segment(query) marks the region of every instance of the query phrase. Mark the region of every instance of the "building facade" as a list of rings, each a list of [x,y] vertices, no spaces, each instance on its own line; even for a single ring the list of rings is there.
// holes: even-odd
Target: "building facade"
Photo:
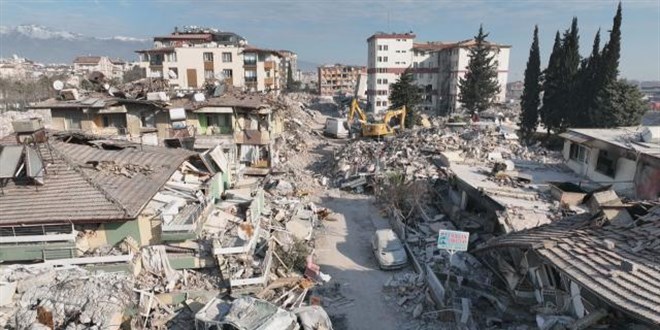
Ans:
[[[367,92],[370,111],[377,113],[381,112],[389,108],[389,93],[390,85],[397,81],[401,75],[406,69],[410,69],[414,76],[416,84],[423,89],[423,100],[421,107],[427,110],[434,110],[440,113],[449,113],[455,111],[460,107],[459,98],[459,80],[465,75],[469,61],[469,50],[476,45],[474,40],[467,40],[447,43],[443,42],[415,42],[416,35],[412,33],[393,34],[377,33],[367,38],[368,48],[368,72]],[[498,81],[501,87],[501,91],[496,98],[496,102],[501,103],[505,102],[510,45],[489,44],[498,64]]]
[[[88,74],[95,71],[100,72],[110,79],[116,78],[122,80],[124,71],[128,68],[125,61],[117,59],[111,59],[105,56],[79,56],[74,59],[73,64],[73,69],[76,74]]]
[[[360,74],[365,72],[365,67],[359,66],[354,66],[338,64],[326,65],[318,67],[318,90],[320,95],[325,96],[333,96],[339,94],[347,94],[351,95],[355,94]]]
[[[154,48],[136,51],[139,55],[139,66],[145,69],[148,77],[165,79],[169,81],[170,86],[181,89],[198,89],[204,86],[206,82],[221,81],[231,86],[246,90],[257,91],[280,91],[282,84],[282,76],[281,64],[283,56],[277,51],[248,46],[247,40],[239,35],[231,32],[222,32],[212,29],[189,28],[182,31],[175,30],[171,35],[154,37]]]

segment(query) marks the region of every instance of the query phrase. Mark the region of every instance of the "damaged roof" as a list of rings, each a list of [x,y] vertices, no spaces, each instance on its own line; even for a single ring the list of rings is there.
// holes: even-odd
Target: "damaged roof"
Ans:
[[[660,143],[653,141],[644,142],[642,136],[647,130],[658,132],[660,130],[660,126],[634,126],[632,127],[624,127],[600,129],[570,129],[566,132],[560,134],[561,137],[579,143],[583,143],[594,140],[598,140],[625,149],[629,149],[644,154],[660,158]]]
[[[478,248],[475,252],[496,248],[513,247],[533,250],[545,260],[586,289],[611,305],[637,319],[651,324],[660,325],[660,245],[660,205],[656,205],[645,215],[637,219],[634,225],[623,227],[607,224],[601,226],[597,225],[598,220],[586,215],[571,217],[545,225],[495,238]]]
[[[252,109],[258,109],[270,107],[268,103],[261,95],[253,94],[233,94],[227,93],[217,97],[209,97],[204,101],[198,102],[186,98],[174,99],[170,101],[170,108],[180,108],[182,107],[188,110],[194,110],[205,107],[232,107]]]
[[[47,165],[44,185],[35,186],[32,182],[18,178],[5,180],[0,195],[0,225],[8,225],[61,222],[100,222],[123,221],[136,218],[142,209],[168,180],[181,164],[196,153],[180,149],[171,149],[134,144],[123,141],[97,140],[81,140],[81,134],[72,134],[49,139],[52,153],[45,144],[40,144],[38,148]],[[0,141],[0,145],[16,145],[15,136],[9,136]]]
[[[80,108],[100,109],[117,105],[128,104],[137,104],[152,105],[158,107],[163,107],[168,103],[161,101],[155,101],[132,99],[110,96],[103,93],[89,93],[89,95],[81,97],[76,100],[63,100],[56,98],[52,98],[34,104],[29,107],[31,109],[47,109]]]

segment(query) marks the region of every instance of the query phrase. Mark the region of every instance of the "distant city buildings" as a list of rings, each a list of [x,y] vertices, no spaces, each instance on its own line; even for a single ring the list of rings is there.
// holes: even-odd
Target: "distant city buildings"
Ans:
[[[318,91],[321,96],[332,96],[340,94],[344,95],[348,94],[351,95],[358,94],[358,96],[362,96],[365,92],[359,93],[356,89],[358,86],[359,77],[361,73],[366,73],[366,68],[363,66],[356,66],[338,64],[318,66]]]
[[[410,69],[414,75],[416,84],[423,88],[424,94],[424,100],[421,106],[428,110],[435,110],[442,113],[452,112],[460,107],[458,83],[460,78],[464,77],[469,60],[469,50],[476,44],[473,39],[456,42],[415,42],[416,35],[412,33],[396,33],[388,34],[379,32],[367,38],[368,48],[368,59],[367,72],[368,76],[367,91],[369,110],[377,113],[387,109],[389,105],[389,93],[390,85],[396,82],[406,69]],[[509,52],[512,46],[490,43],[495,59],[498,63],[498,80],[502,90],[495,101],[499,102],[505,102],[508,74]]]
[[[49,77],[59,75],[70,75],[72,69],[70,65],[62,64],[47,64],[37,63],[31,60],[14,55],[10,58],[0,58],[0,78],[5,79],[17,80],[28,79],[33,79],[45,76]]]
[[[305,90],[316,90],[318,87],[318,72],[302,72],[298,75],[300,75],[301,88]]]
[[[521,81],[514,81],[516,82],[507,83],[506,86],[506,99],[508,103],[513,103],[518,101],[521,99],[524,88],[524,83]]]
[[[187,89],[195,89],[203,87],[206,82],[221,80],[229,85],[249,91],[280,91],[286,84],[288,67],[292,67],[292,72],[297,72],[297,55],[290,51],[282,51],[266,49],[250,46],[245,38],[233,32],[224,32],[207,28],[188,27],[181,30],[177,29],[170,35],[154,37],[154,48],[135,51],[140,55],[139,66],[146,69],[147,76],[168,79],[171,86]]]
[[[118,59],[112,59],[106,56],[79,56],[74,59],[73,64],[73,70],[75,74],[82,75],[86,75],[92,72],[100,72],[110,79],[116,78],[121,80],[123,77],[123,73],[131,67],[125,61]]]

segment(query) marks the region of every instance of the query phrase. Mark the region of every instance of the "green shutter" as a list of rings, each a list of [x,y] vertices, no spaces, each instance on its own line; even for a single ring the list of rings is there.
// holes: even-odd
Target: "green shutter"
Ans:
[[[199,128],[199,132],[200,134],[204,134],[206,133],[207,125],[207,119],[206,114],[198,114]]]

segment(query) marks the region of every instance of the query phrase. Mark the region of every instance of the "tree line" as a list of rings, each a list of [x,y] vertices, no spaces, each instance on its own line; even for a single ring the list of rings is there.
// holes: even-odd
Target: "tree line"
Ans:
[[[562,33],[556,32],[553,47],[546,69],[541,71],[538,34],[538,26],[535,26],[524,78],[524,86],[521,102],[520,126],[523,137],[527,138],[536,132],[538,125],[542,124],[549,134],[561,132],[571,127],[590,128],[601,128],[638,125],[647,107],[638,88],[618,78],[621,42],[622,9],[619,3],[609,35],[609,40],[601,49],[600,44],[600,29],[595,35],[591,52],[587,58],[581,58],[579,51],[579,37],[578,18],[574,17],[570,27]]]

